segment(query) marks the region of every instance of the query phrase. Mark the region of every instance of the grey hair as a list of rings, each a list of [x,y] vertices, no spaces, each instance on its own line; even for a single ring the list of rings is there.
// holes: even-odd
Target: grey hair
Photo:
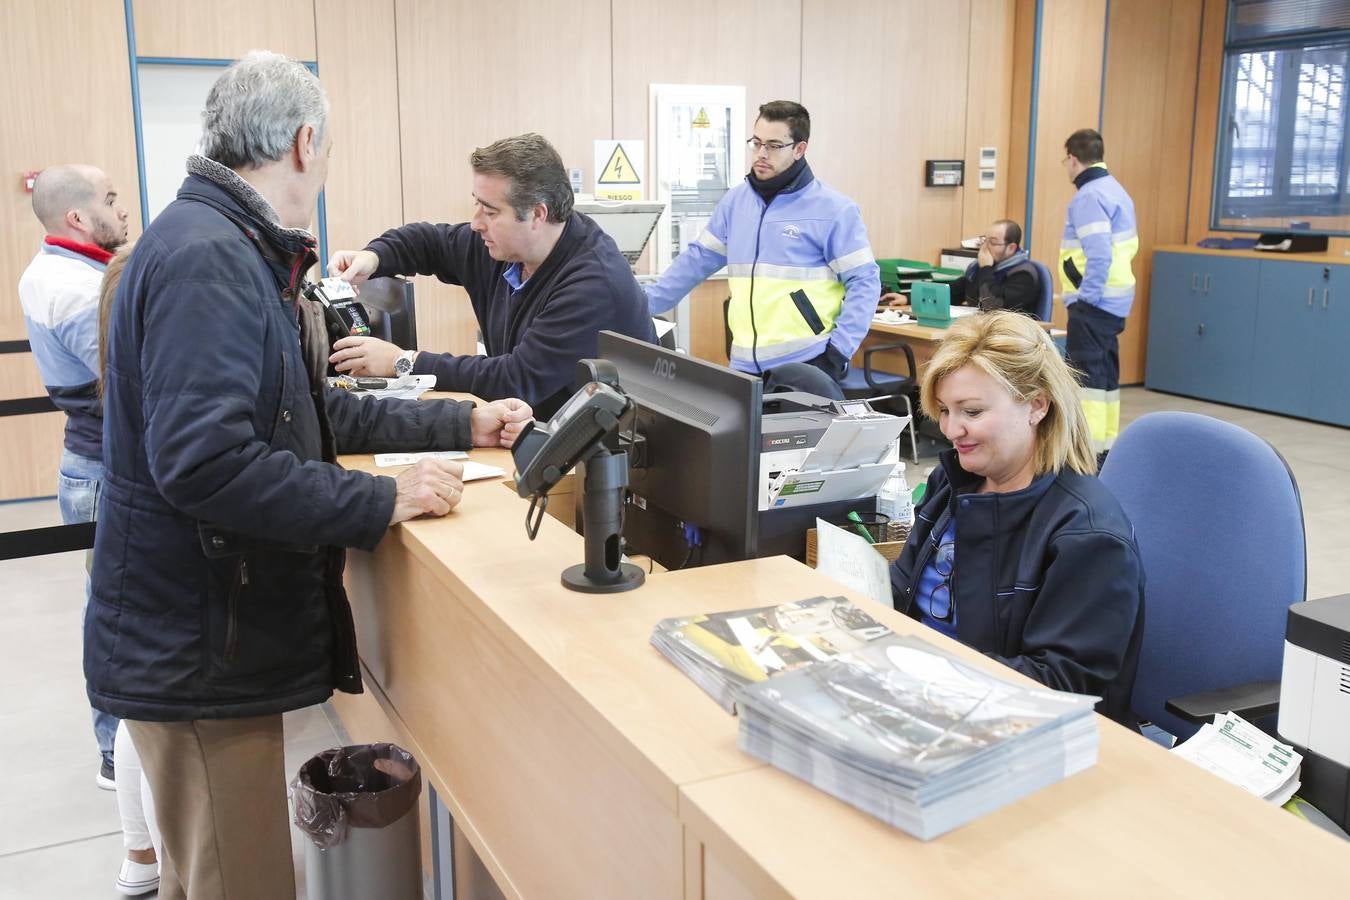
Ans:
[[[230,66],[216,81],[210,90],[202,116],[201,155],[232,169],[254,168],[280,159],[294,146],[298,130],[305,125],[314,126],[317,142],[322,143],[329,107],[328,99],[316,76],[305,65],[274,52],[254,50]]]

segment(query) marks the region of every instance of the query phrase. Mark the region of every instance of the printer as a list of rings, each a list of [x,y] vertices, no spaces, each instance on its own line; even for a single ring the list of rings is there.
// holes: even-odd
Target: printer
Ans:
[[[895,465],[894,442],[909,420],[874,411],[865,399],[837,401],[804,392],[780,392],[763,395],[758,503],[759,511],[873,497]],[[813,495],[798,494],[795,500],[789,500],[793,474],[809,473]]]
[[[804,551],[803,534],[814,526],[817,517],[832,521],[840,521],[851,512],[875,512],[877,492],[895,466],[894,440],[908,423],[908,418],[874,412],[865,400],[838,401],[803,392],[780,392],[763,395],[758,496],[758,556],[783,555],[802,558]]]
[[[1344,829],[1350,824],[1350,594],[1292,604],[1288,614],[1280,692],[1278,731],[1281,738],[1294,745],[1304,757],[1299,794]]]

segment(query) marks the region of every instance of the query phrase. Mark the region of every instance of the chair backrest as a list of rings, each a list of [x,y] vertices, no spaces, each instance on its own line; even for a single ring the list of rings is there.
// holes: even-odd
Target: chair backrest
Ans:
[[[369,279],[360,286],[359,300],[369,313],[372,334],[407,350],[417,350],[417,333],[413,284],[409,281],[396,277]]]
[[[1183,740],[1199,728],[1165,711],[1165,700],[1193,693],[1280,679],[1288,606],[1306,599],[1306,549],[1301,503],[1296,483],[1283,458],[1266,441],[1230,423],[1193,413],[1159,412],[1142,417],[1124,429],[1105,461],[1101,477],[1133,523],[1145,573],[1145,624],[1132,707],[1135,713]]]
[[[1053,313],[1053,294],[1054,282],[1050,270],[1045,264],[1034,259],[1030,261],[1036,270],[1039,282],[1040,295],[1036,313],[1037,319],[1041,321],[1050,321]]]

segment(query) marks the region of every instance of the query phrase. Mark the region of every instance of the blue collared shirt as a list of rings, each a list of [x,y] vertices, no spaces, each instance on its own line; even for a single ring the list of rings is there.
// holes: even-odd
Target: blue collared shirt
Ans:
[[[523,287],[527,279],[522,278],[522,265],[519,261],[510,264],[507,268],[503,270],[502,277],[511,288],[513,294],[519,292]]]

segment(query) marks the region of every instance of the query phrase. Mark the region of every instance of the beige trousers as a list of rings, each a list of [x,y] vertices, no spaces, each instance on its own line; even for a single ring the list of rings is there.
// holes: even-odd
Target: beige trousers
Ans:
[[[282,716],[278,714],[260,717],[179,722],[126,722],[150,785],[163,843],[160,900],[294,900],[296,895],[285,788]]]

